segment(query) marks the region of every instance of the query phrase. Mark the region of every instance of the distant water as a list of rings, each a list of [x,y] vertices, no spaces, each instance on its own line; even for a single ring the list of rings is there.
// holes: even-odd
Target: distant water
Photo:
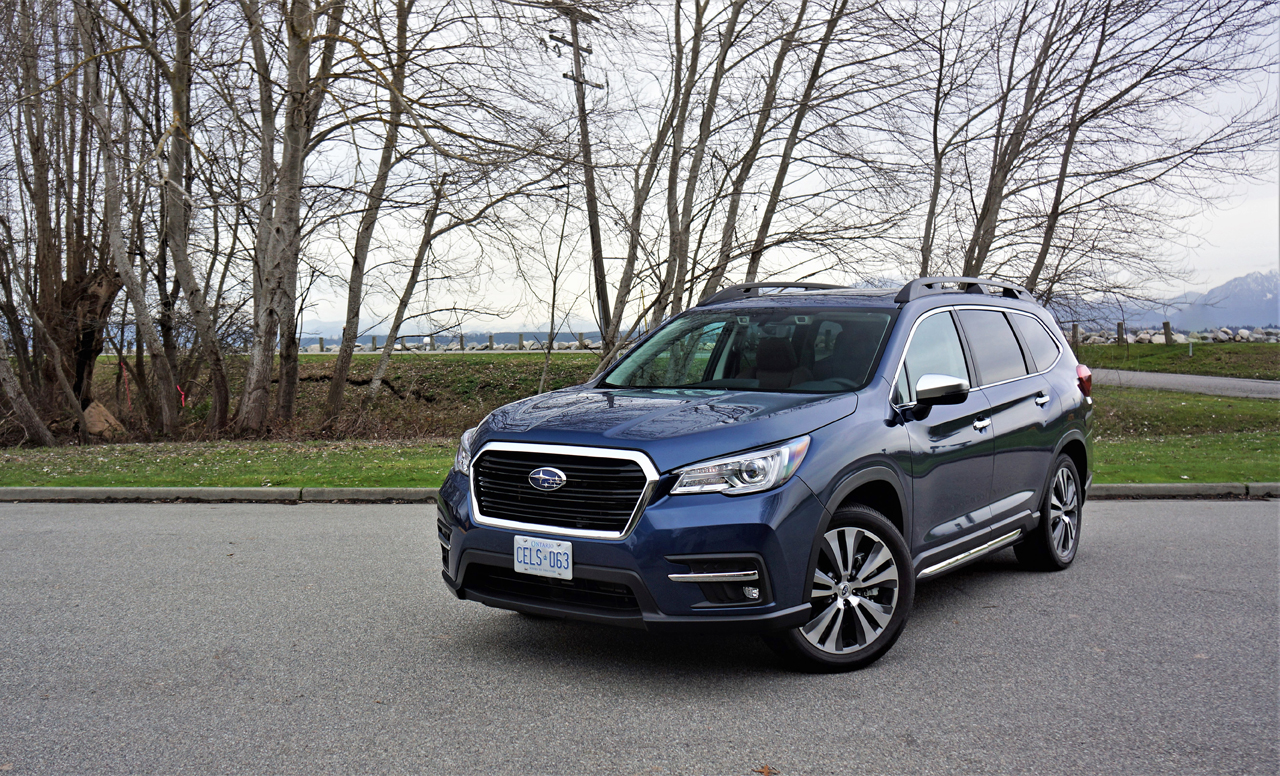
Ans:
[[[518,344],[520,333],[524,335],[525,342],[544,342],[547,334],[545,330],[541,332],[495,332],[493,336],[495,344]],[[319,344],[323,338],[325,346],[341,344],[340,337],[318,337],[313,336],[300,338],[300,345],[302,349],[314,344]],[[465,344],[488,343],[488,333],[472,332],[462,334]],[[356,339],[359,344],[368,345],[376,338],[380,346],[386,343],[386,335],[365,335]],[[436,335],[436,348],[443,348],[458,341],[458,336]],[[554,341],[570,343],[577,341],[577,334],[561,332]],[[426,340],[426,336],[418,334],[401,335],[406,342],[417,343]],[[584,332],[585,339],[598,342],[601,338],[600,332]]]

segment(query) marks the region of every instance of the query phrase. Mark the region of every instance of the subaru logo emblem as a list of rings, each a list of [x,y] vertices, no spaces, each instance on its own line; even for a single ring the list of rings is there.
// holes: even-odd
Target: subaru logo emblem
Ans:
[[[530,473],[528,478],[531,485],[540,491],[554,491],[567,483],[567,477],[563,472],[555,468],[549,467],[541,467]]]

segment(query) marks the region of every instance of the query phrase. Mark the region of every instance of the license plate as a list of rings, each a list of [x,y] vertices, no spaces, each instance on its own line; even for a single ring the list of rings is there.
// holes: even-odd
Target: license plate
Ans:
[[[558,541],[526,536],[514,536],[514,571],[523,573],[568,580],[572,579],[572,544],[568,541]]]

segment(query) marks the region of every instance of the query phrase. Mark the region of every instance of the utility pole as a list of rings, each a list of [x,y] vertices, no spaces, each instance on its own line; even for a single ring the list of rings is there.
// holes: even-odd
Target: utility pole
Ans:
[[[592,54],[591,48],[582,44],[579,37],[579,22],[588,23],[599,21],[597,17],[567,4],[556,4],[555,9],[569,20],[570,36],[567,40],[555,34],[549,35],[552,41],[569,47],[573,53],[573,73],[564,73],[563,77],[574,82],[579,118],[580,151],[583,165],[591,248],[591,256],[600,330],[605,333],[611,329],[611,316],[604,262],[595,180],[589,137],[585,90],[586,85],[602,90],[604,85],[586,80],[583,73],[582,53]]]

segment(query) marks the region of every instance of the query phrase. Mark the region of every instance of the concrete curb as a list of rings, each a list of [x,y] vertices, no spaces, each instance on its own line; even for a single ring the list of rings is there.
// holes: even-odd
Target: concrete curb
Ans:
[[[1247,486],[1243,483],[1144,483],[1142,484],[1096,484],[1091,487],[1088,494],[1089,499],[1131,498],[1149,499],[1160,498],[1230,496],[1242,497],[1249,495]]]
[[[422,503],[439,501],[439,488],[314,488],[252,487],[0,487],[0,502],[151,502],[158,501],[315,503],[320,502],[401,502]],[[1151,483],[1147,484],[1097,484],[1090,487],[1089,498],[1098,500],[1132,498],[1136,499],[1240,497],[1265,498],[1280,498],[1280,483]]]
[[[278,487],[8,487],[0,489],[0,501],[64,501],[79,502],[108,501],[181,501],[221,502],[276,502],[299,501],[301,489]]]
[[[392,501],[415,502],[434,502],[438,500],[439,488],[302,488],[300,500],[306,502],[356,501],[363,502]]]

